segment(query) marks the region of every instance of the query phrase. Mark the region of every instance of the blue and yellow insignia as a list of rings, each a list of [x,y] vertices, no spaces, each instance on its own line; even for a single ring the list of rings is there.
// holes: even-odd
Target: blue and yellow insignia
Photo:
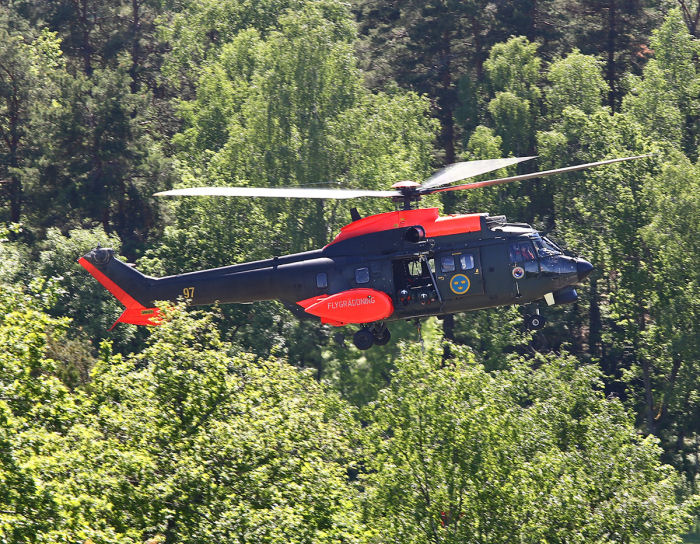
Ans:
[[[464,294],[469,290],[470,286],[470,280],[466,275],[462,274],[455,274],[450,280],[450,289],[456,294]]]

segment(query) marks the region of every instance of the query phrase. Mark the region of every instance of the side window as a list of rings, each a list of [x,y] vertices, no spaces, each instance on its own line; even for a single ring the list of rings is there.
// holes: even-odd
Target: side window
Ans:
[[[359,284],[368,283],[370,279],[369,269],[366,267],[362,267],[364,268],[359,268],[355,270],[355,282]]]
[[[317,288],[323,289],[328,287],[328,280],[327,275],[325,272],[321,272],[316,275],[316,282]]]
[[[473,254],[464,254],[460,256],[460,265],[463,270],[468,270],[473,269],[475,265],[474,258]]]
[[[534,249],[534,247],[531,242],[521,242],[519,243],[512,243],[510,246],[510,259],[512,263],[519,263],[533,261],[536,259]]]
[[[440,258],[440,267],[443,272],[451,272],[455,270],[455,261],[454,256],[450,255],[451,256],[444,256]]]

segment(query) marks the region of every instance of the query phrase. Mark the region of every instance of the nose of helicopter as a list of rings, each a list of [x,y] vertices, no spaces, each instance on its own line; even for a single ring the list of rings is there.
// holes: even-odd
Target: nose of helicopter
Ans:
[[[589,276],[593,269],[593,265],[584,259],[578,258],[576,262],[577,273],[579,281],[583,281],[587,277]]]

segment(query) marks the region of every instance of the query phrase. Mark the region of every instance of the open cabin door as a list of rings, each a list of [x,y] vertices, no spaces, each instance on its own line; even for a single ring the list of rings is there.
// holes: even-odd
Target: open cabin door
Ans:
[[[423,307],[430,309],[441,304],[442,298],[436,287],[436,277],[435,260],[424,255],[393,260],[393,268],[395,291],[395,297],[397,304],[397,309]]]

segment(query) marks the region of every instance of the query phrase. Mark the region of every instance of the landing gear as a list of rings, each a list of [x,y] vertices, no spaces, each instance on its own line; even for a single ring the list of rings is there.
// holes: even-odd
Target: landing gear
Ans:
[[[353,338],[353,342],[356,347],[361,350],[367,350],[373,345],[383,346],[387,344],[391,337],[390,331],[387,328],[383,323],[376,323],[367,327],[363,327],[354,334]]]
[[[374,341],[374,337],[372,333],[368,329],[363,327],[356,332],[353,337],[353,342],[356,347],[360,350],[367,350],[373,345]]]
[[[540,314],[538,309],[535,314],[528,314],[524,316],[526,326],[530,330],[539,330],[543,328],[546,322],[546,318]]]
[[[388,328],[384,327],[382,332],[374,337],[374,342],[376,345],[381,346],[386,345],[390,340],[391,336],[390,332]]]

